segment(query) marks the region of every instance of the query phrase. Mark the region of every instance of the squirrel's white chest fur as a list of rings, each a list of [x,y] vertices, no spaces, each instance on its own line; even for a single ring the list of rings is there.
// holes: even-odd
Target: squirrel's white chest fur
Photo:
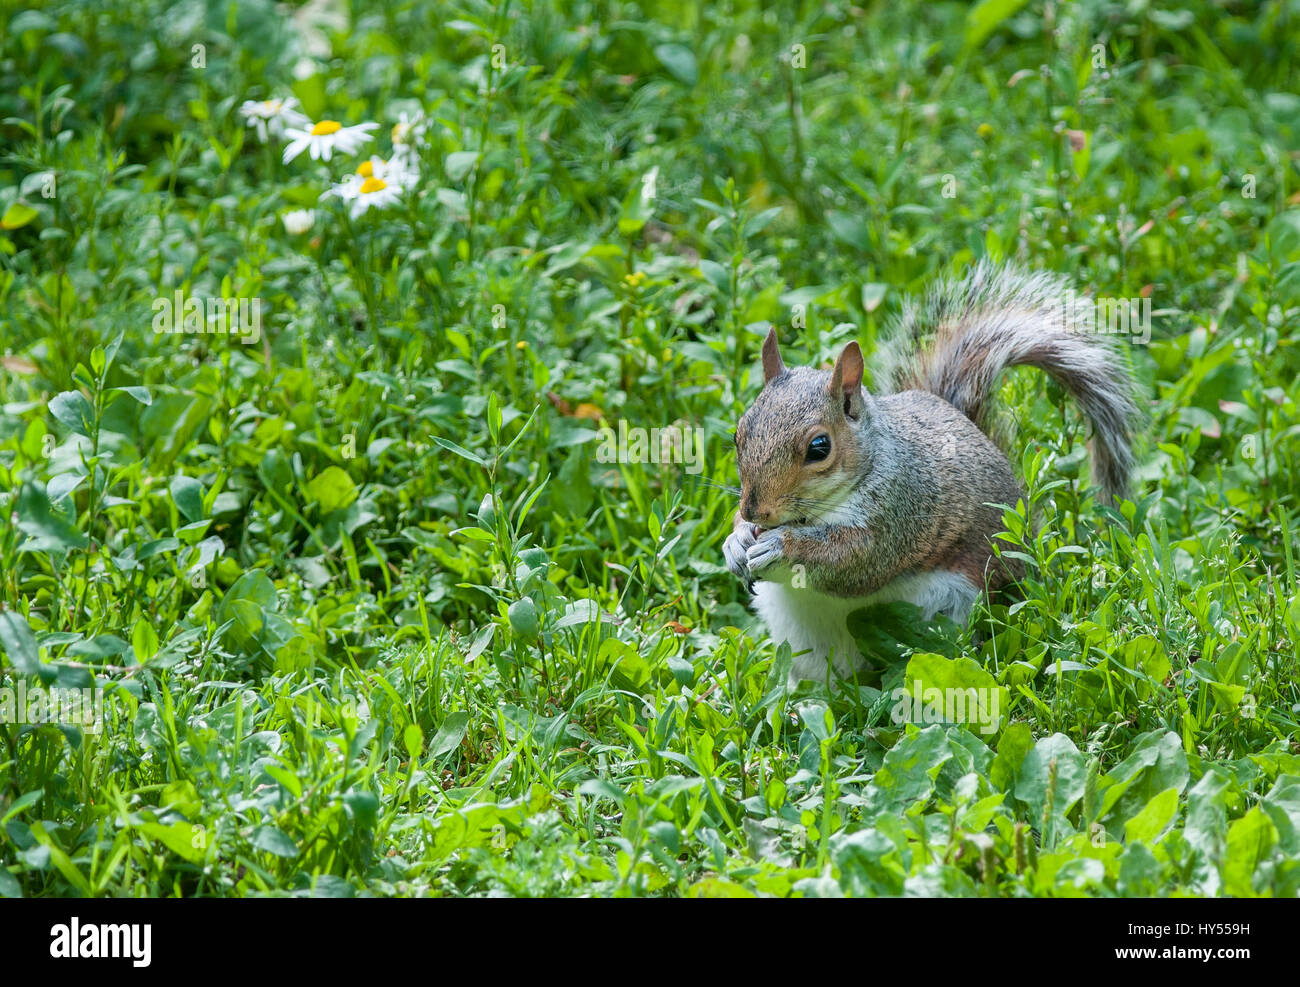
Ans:
[[[811,588],[795,588],[786,582],[760,581],[754,587],[754,606],[776,643],[789,642],[794,655],[790,677],[791,685],[802,679],[825,681],[828,661],[832,661],[837,675],[850,676],[862,660],[857,646],[847,627],[847,617],[855,610],[869,605],[903,601],[912,603],[922,610],[927,619],[937,613],[942,613],[961,623],[967,619],[980,590],[969,579],[958,573],[943,570],[898,578],[869,596],[848,599],[825,594]]]

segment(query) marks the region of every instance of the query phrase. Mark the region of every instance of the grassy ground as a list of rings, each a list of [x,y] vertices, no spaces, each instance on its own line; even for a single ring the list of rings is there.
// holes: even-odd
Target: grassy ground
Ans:
[[[0,716],[0,895],[1281,895],[1300,890],[1300,585],[1297,572],[1300,253],[1296,3],[956,3],[726,4],[355,2],[332,21],[259,2],[51,2],[37,12],[0,4],[0,625],[0,691],[102,687],[101,730]],[[1058,391],[1030,372],[1007,381],[1012,452],[1030,488],[1037,531],[1010,517],[1004,547],[1030,561],[1021,599],[980,606],[968,631],[909,643],[870,685],[785,689],[785,668],[721,561],[735,468],[729,431],[757,388],[756,343],[774,321],[789,360],[825,361],[851,337],[870,350],[905,296],[985,255],[1061,272],[1100,295],[1153,300],[1151,342],[1127,348],[1151,413],[1136,500],[1119,514],[1099,510],[1086,488],[1085,428]],[[239,115],[242,101],[295,94],[310,118],[381,124],[361,153],[284,161]],[[894,722],[892,689],[912,679],[985,682],[1005,701],[998,730]],[[322,193],[370,153],[389,156],[403,112],[420,177],[394,204],[356,216]],[[704,468],[599,461],[599,426],[702,428]],[[185,297],[261,299],[259,338],[154,332],[155,301]],[[311,230],[289,233],[283,215],[314,208]]]

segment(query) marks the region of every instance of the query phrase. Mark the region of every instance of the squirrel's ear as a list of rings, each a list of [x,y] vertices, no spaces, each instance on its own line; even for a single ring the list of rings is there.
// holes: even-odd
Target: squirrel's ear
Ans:
[[[828,390],[832,398],[838,402],[842,400],[844,413],[849,417],[855,419],[861,416],[863,408],[861,390],[864,371],[864,363],[859,344],[854,340],[847,344],[834,365]]]
[[[775,328],[771,327],[764,341],[762,351],[762,365],[765,384],[787,371],[780,354]]]

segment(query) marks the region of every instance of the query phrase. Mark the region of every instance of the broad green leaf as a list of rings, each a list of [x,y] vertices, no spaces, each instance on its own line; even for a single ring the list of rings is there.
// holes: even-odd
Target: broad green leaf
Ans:
[[[145,835],[158,841],[174,853],[186,860],[196,863],[204,859],[206,852],[204,846],[194,847],[195,842],[206,841],[206,834],[199,832],[202,828],[188,822],[179,821],[169,825],[153,822],[144,823],[139,828]]]
[[[379,806],[379,800],[372,792],[362,789],[355,789],[346,793],[343,798],[344,803],[351,812],[356,824],[363,829],[373,828],[377,817]]]
[[[147,406],[152,403],[152,397],[151,393],[147,388],[140,386],[125,386],[110,389],[111,391],[125,393],[139,403]]]
[[[1154,686],[1160,687],[1171,672],[1172,668],[1162,644],[1152,635],[1143,634],[1126,643],[1120,653],[1121,659],[1126,666],[1142,672],[1151,680]],[[1148,686],[1145,682],[1140,682],[1138,686],[1139,694],[1145,697],[1150,694],[1152,686]]]
[[[1029,807],[1028,821],[1037,828],[1043,824],[1050,786],[1052,812],[1050,817],[1055,826],[1055,836],[1073,831],[1065,819],[1066,813],[1083,795],[1086,783],[1087,760],[1066,735],[1058,733],[1040,740],[1026,753],[1017,776],[1014,796]],[[1052,786],[1053,765],[1056,782]]]
[[[433,824],[431,840],[425,845],[426,860],[440,860],[462,848],[490,845],[504,833],[508,838],[511,828],[517,833],[529,816],[538,813],[549,804],[550,799],[542,786],[534,784],[526,799],[505,803],[475,803],[443,815]]]
[[[1161,865],[1148,847],[1142,843],[1132,843],[1126,847],[1120,859],[1117,889],[1123,897],[1156,897],[1163,882]]]
[[[403,732],[403,745],[412,761],[418,759],[423,747],[423,732],[417,724],[410,723]]]
[[[602,642],[597,654],[597,659],[601,667],[613,666],[610,679],[620,687],[638,694],[647,687],[651,679],[652,671],[650,664],[638,650],[625,642],[613,638],[609,638]]]
[[[971,659],[963,657],[952,659],[937,654],[922,652],[912,656],[907,665],[902,682],[894,694],[896,699],[891,715],[896,724],[907,720],[918,724],[939,723],[959,723],[987,738],[996,732],[1004,718],[1010,701],[1008,691],[999,685],[991,674]]]
[[[160,644],[158,636],[152,624],[143,617],[136,621],[132,631],[132,648],[138,663],[144,665],[158,652]]]
[[[997,753],[990,771],[990,780],[994,788],[1003,791],[1012,791],[1016,777],[1025,756],[1033,745],[1032,731],[1027,723],[1017,722],[1008,725],[1003,731],[997,746]]]
[[[1141,810],[1126,822],[1124,830],[1126,842],[1140,842],[1155,843],[1162,836],[1177,814],[1179,790],[1175,788],[1168,788],[1156,796]]]
[[[840,873],[841,882],[848,893],[855,897],[896,897],[901,895],[908,871],[893,840],[876,828],[859,830],[850,834],[838,834],[831,841],[832,858]]]
[[[654,213],[658,168],[654,167],[642,177],[639,181],[630,188],[623,202],[618,221],[619,235],[626,238],[635,237]]]
[[[264,824],[255,830],[250,842],[254,848],[283,858],[296,858],[299,853],[298,847],[290,837],[277,827],[271,824]]]
[[[76,548],[86,547],[88,541],[87,537],[59,513],[53,510],[45,490],[36,484],[26,483],[20,491],[17,505],[18,527],[29,538],[18,547],[23,551],[62,554]]]
[[[467,731],[469,720],[469,714],[463,710],[449,714],[440,726],[429,746],[429,758],[438,759],[456,749],[462,741]]]
[[[540,626],[538,610],[532,599],[528,597],[524,597],[510,604],[508,611],[508,619],[511,630],[515,638],[527,644],[533,644],[538,638]]]
[[[0,219],[0,229],[13,230],[23,227],[37,217],[38,211],[34,208],[20,201],[13,201]]]
[[[21,885],[15,877],[10,872],[7,867],[0,866],[0,897],[8,899],[17,899],[23,897]]]
[[[832,210],[826,214],[826,220],[833,234],[841,241],[862,251],[869,251],[871,247],[870,233],[864,221],[860,218],[844,212]]]
[[[7,808],[0,820],[0,824],[4,824],[21,813],[25,809],[38,802],[44,794],[44,788],[25,793],[15,800]]]
[[[358,497],[358,490],[349,474],[338,466],[329,466],[309,482],[306,489],[307,495],[311,501],[319,504],[322,514],[328,514],[349,506]]]
[[[600,778],[590,778],[582,782],[577,788],[577,793],[594,798],[608,799],[620,805],[627,799],[627,793],[606,779]]]
[[[1223,855],[1227,830],[1227,803],[1233,798],[1234,782],[1220,767],[1212,766],[1189,792],[1184,820],[1183,836],[1205,863],[1217,863]],[[1216,893],[1219,882],[1218,866],[1206,868],[1206,876],[1210,883],[1204,890],[1209,894]]]
[[[274,613],[277,603],[277,596],[274,585],[266,574],[259,570],[253,570],[241,576],[227,591],[216,611],[216,621],[219,626],[230,620],[235,621],[227,633],[236,645],[246,653],[252,650],[267,623],[268,616]]]
[[[205,518],[203,503],[204,494],[202,484],[192,477],[185,475],[178,475],[170,481],[169,489],[173,500],[182,516],[191,522],[197,522]]]
[[[120,637],[112,634],[99,634],[92,638],[78,642],[70,647],[68,652],[70,656],[93,662],[109,661],[118,657],[131,649],[131,645]]]
[[[480,628],[476,633],[466,654],[466,662],[473,662],[489,645],[494,635],[497,625],[493,623],[489,623]]]
[[[293,772],[278,764],[265,764],[262,769],[267,775],[282,785],[291,796],[296,799],[301,798],[302,794],[302,782]]]
[[[11,666],[24,675],[38,674],[42,668],[35,638],[28,622],[21,614],[13,610],[0,610],[0,653],[4,654]]]
[[[925,651],[950,657],[956,657],[958,629],[953,621],[940,615],[925,621],[919,608],[908,602],[898,601],[886,604],[878,604],[853,611],[848,618],[848,628],[864,655],[883,663],[893,663],[900,660],[911,651]]]
[[[1300,856],[1300,777],[1288,776],[1279,777],[1270,792],[1261,800],[1260,805],[1273,822],[1278,832],[1280,845],[1292,856]]]
[[[694,53],[684,45],[675,43],[666,43],[655,46],[654,55],[675,79],[689,87],[695,86],[699,78],[698,65]]]
[[[300,102],[303,113],[316,122],[325,116],[328,103],[325,86],[326,76],[322,73],[314,73],[303,78],[294,80],[291,86],[293,93]]]
[[[1257,805],[1229,827],[1223,870],[1223,885],[1226,893],[1235,897],[1258,897],[1258,892],[1254,889],[1253,879],[1261,862],[1265,860],[1276,839],[1276,832],[1271,820]]]
[[[714,286],[720,293],[729,291],[730,277],[729,269],[714,261],[707,259],[701,259],[698,263],[698,268],[708,282]]]
[[[466,151],[456,151],[447,155],[444,166],[448,179],[453,182],[461,182],[475,166],[479,158],[478,152]]]
[[[880,798],[880,808],[901,808],[916,800],[926,798],[934,791],[935,780],[943,766],[953,755],[944,726],[934,725],[918,731],[909,731],[886,753],[882,768],[875,776],[874,786]]]
[[[984,41],[998,26],[1025,6],[1028,0],[981,0],[967,11],[965,33],[965,43],[968,48],[976,47]]]
[[[1151,799],[1170,786],[1181,793],[1189,780],[1189,768],[1180,737],[1172,731],[1154,731],[1135,737],[1130,755],[1099,780],[1098,793],[1101,800],[1098,817],[1111,824],[1124,823],[1143,809]]]
[[[94,410],[81,391],[64,391],[50,399],[48,406],[50,413],[60,422],[73,431],[84,436],[90,436],[94,429]]]

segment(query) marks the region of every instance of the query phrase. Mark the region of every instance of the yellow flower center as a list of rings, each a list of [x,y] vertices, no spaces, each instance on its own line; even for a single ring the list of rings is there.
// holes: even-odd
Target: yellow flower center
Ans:
[[[341,124],[335,121],[329,120],[322,120],[316,124],[312,129],[311,134],[317,136],[323,136],[335,133],[341,129]]]
[[[370,178],[373,177],[373,165],[370,160],[366,160],[357,168],[357,174],[366,178]]]
[[[368,194],[380,191],[387,187],[386,183],[381,179],[369,177],[361,184],[360,191],[361,194]]]
[[[393,126],[391,133],[392,140],[394,144],[401,144],[406,142],[408,132],[410,128],[410,124],[399,123]]]

